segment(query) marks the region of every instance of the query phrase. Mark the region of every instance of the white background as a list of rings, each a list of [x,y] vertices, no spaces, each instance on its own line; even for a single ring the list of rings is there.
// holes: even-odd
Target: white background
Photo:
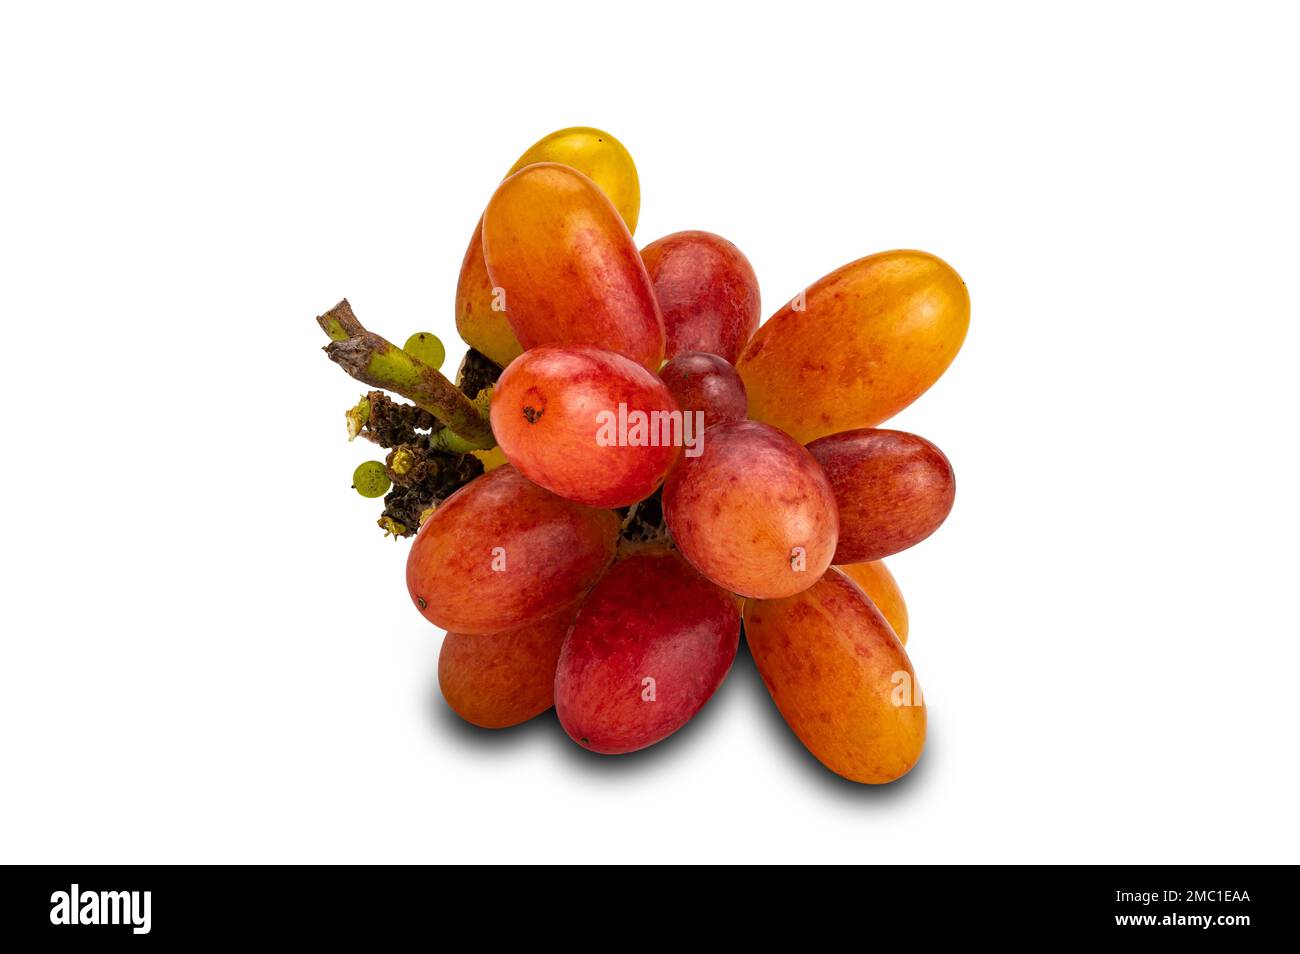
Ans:
[[[1297,371],[1300,261],[1294,12],[1264,4],[735,4],[587,4],[271,5],[7,5],[0,19],[0,267],[4,292],[3,647],[0,653],[0,860],[38,862],[311,861],[856,861],[1297,862]],[[955,462],[960,490],[951,520],[925,544],[890,561],[912,609],[911,654],[930,703],[930,740],[918,769],[892,787],[856,787],[822,770],[782,724],[744,653],[716,699],[678,736],[638,755],[600,759],[576,748],[549,715],[497,735],[459,724],[438,698],[434,668],[441,636],[410,608],[402,574],[408,543],[383,540],[348,478],[368,448],[344,441],[342,413],[362,390],[325,359],[313,317],[346,294],[365,323],[394,340],[429,329],[453,343],[452,296],[466,240],[496,181],[524,148],[554,127],[601,125],[626,142],[642,174],[641,243],[684,227],[719,231],[747,252],[761,280],[765,314],[831,268],[875,250],[918,246],[944,257],[965,276],[974,305],[969,339],[949,374],[893,424],[933,438]]]

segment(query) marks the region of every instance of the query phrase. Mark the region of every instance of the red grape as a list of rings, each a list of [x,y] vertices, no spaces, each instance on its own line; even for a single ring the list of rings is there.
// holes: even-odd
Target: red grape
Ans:
[[[407,584],[411,597],[428,621],[451,632],[470,634],[495,633],[537,621],[564,608],[592,586],[613,559],[620,522],[618,514],[567,501],[530,482],[513,467],[506,464],[478,478],[445,500],[422,525],[407,559]]]
[[[732,596],[703,578],[672,551],[645,551],[617,563],[587,597],[564,644],[555,677],[556,712],[567,734],[584,747],[605,754],[625,753],[649,746],[676,731],[700,710],[723,681],[736,655],[739,633],[739,607]]]
[[[662,312],[667,338],[666,357],[671,358],[688,351],[702,351],[717,354],[733,364],[757,328],[760,317],[760,299],[757,279],[749,262],[735,245],[719,236],[703,231],[683,231],[666,236],[645,247],[641,253],[649,273]]]
[[[665,484],[663,503],[668,528],[683,555],[704,575],[721,586],[744,596],[772,598],[792,595],[814,584],[830,564],[838,537],[838,518],[832,489],[815,458],[791,438],[774,428],[751,420],[719,424],[705,432],[701,456],[684,456]]]
[[[913,546],[933,533],[949,514],[955,498],[955,479],[950,463],[940,449],[924,438],[905,432],[869,428],[843,432],[819,438],[808,445],[808,450],[819,460],[834,490],[840,517],[840,540],[833,560],[837,565],[873,561]]]
[[[638,502],[656,491],[680,451],[685,423],[663,381],[640,365],[620,354],[589,347],[541,347],[525,352],[500,376],[491,403],[491,426],[505,456],[532,481],[568,499],[595,506],[616,507]]]
[[[473,635],[451,632],[444,639],[438,661],[439,686],[445,701],[462,719],[485,728],[504,728],[527,721],[553,705],[555,671],[561,648],[578,609],[576,603],[542,620],[500,633]]]
[[[700,351],[682,352],[669,361],[660,371],[660,376],[683,412],[704,411],[704,427],[728,421],[747,419],[747,400],[742,380],[732,365],[718,355]]]

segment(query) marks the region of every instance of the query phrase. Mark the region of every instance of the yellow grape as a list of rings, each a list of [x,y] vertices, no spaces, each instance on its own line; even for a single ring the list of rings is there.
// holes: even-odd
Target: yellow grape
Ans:
[[[953,269],[932,254],[916,251],[890,251],[859,259],[825,276],[786,305],[758,329],[736,364],[748,393],[750,416],[780,428],[802,443],[845,430],[875,426],[905,408],[930,387],[949,366],[965,339],[971,306],[965,284]]]

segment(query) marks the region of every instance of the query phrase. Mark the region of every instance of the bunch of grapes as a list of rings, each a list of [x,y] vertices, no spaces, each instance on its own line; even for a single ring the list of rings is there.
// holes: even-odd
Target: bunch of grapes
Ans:
[[[565,732],[580,746],[605,755],[632,752],[666,739],[701,710],[731,669],[742,633],[773,701],[797,737],[828,769],[859,783],[888,783],[909,771],[923,750],[927,710],[905,649],[908,612],[883,559],[928,538],[946,518],[954,501],[954,473],[944,453],[923,437],[877,426],[921,396],[952,362],[968,330],[969,298],[963,281],[943,260],[919,251],[890,251],[855,260],[809,286],[760,326],[758,285],[750,264],[734,244],[704,231],[677,232],[638,250],[633,238],[641,198],[636,170],[624,146],[602,130],[575,127],[548,136],[524,153],[492,196],[468,246],[457,292],[457,328],[472,350],[456,386],[441,376],[442,346],[419,334],[400,350],[362,328],[345,304],[318,319],[334,341],[326,350],[355,377],[414,402],[389,408],[377,391],[350,413],[350,428],[394,449],[355,477],[359,492],[376,496],[405,479],[390,507],[419,498],[385,529],[416,534],[406,567],[409,596],[426,620],[447,631],[439,662],[440,687],[448,704],[464,719],[489,729],[517,725],[554,707]],[[387,432],[366,416],[379,407]]]

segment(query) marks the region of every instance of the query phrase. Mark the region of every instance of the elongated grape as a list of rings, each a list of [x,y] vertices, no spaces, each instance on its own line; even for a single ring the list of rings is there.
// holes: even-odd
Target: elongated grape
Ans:
[[[863,563],[841,565],[836,567],[860,587],[885,618],[902,644],[906,645],[908,640],[909,620],[906,604],[901,591],[894,577],[882,560]]]
[[[542,620],[502,633],[474,635],[450,632],[444,638],[438,662],[439,686],[445,701],[462,719],[484,728],[504,728],[525,722],[553,706],[555,673],[560,651],[578,608],[576,603]]]
[[[663,321],[644,265],[627,228],[608,199],[590,179],[570,167],[550,162],[526,166],[499,186],[483,217],[483,248],[491,283],[502,291],[506,317],[524,350],[544,345],[574,345],[598,347],[621,353],[657,373],[664,356]]]
[[[911,547],[936,531],[951,510],[955,496],[955,476],[947,458],[934,444],[914,434],[886,429],[862,429],[829,435],[808,444],[808,450],[817,458],[831,483],[839,509],[840,527],[839,542],[834,559],[835,564],[850,564],[876,560]]]
[[[642,252],[664,319],[669,360],[687,351],[713,352],[733,364],[759,325],[760,301],[758,282],[750,263],[736,246],[720,236],[705,231],[683,231],[666,236],[645,247]]]
[[[832,489],[815,458],[807,450],[776,429],[753,420],[720,424],[706,430],[700,457],[685,455],[664,484],[663,504],[667,525],[682,553],[696,569],[718,585],[744,596],[775,598],[794,594],[814,584],[830,564],[838,537],[838,518]]]
[[[507,173],[507,178],[527,165],[539,162],[557,162],[572,167],[590,178],[612,202],[630,232],[635,232],[640,204],[639,180],[631,156],[617,139],[604,131],[588,127],[571,127],[551,133],[525,151]],[[482,219],[475,228],[463,261],[456,296],[456,323],[463,340],[504,368],[522,351],[504,311],[504,301],[494,293],[482,252]]]
[[[505,313],[506,304],[503,292],[495,292],[484,258],[482,244],[482,221],[480,217],[463,258],[456,291],[456,321],[458,333],[465,342],[502,367],[506,366],[523,351]]]
[[[635,233],[639,219],[640,195],[638,174],[630,153],[620,141],[607,132],[593,127],[569,127],[549,134],[537,142],[522,154],[510,170],[510,174],[536,163],[558,163],[576,170],[592,180],[615,208],[630,233]]]
[[[674,552],[649,551],[620,560],[587,596],[561,653],[555,679],[555,700],[558,718],[568,735],[585,748],[608,755],[630,752],[656,743],[682,727],[701,709],[725,678],[737,651],[740,617],[732,596],[703,578]]]
[[[660,372],[660,376],[683,412],[702,411],[705,427],[728,421],[743,420],[747,418],[747,400],[743,383],[732,365],[716,354],[699,351],[690,351],[679,354],[666,363]]]
[[[509,464],[479,477],[444,501],[422,525],[407,559],[407,585],[412,599],[428,621],[448,631],[474,635],[494,633],[532,623],[560,610],[592,586],[613,559],[620,520],[614,511],[591,508],[561,498],[532,483]]]
[[[775,425],[803,443],[840,431],[877,425],[910,404],[936,381],[953,360],[964,340],[969,322],[970,304],[966,287],[957,273],[937,257],[919,251],[893,251],[862,258],[824,277],[783,307],[758,330],[736,364],[747,388],[751,417]]]
[[[502,374],[493,393],[490,415],[493,432],[507,458],[530,480],[567,499],[602,507],[624,506],[646,498],[659,487],[687,438],[684,421],[664,383],[642,366],[620,354],[589,347],[540,347],[524,353]]]
[[[746,639],[761,677],[783,718],[807,749],[830,770],[855,782],[876,784],[892,781],[907,773],[920,757],[926,734],[926,711],[922,693],[905,650],[880,612],[848,578],[832,568],[813,587],[782,600],[747,600],[744,611]]]

